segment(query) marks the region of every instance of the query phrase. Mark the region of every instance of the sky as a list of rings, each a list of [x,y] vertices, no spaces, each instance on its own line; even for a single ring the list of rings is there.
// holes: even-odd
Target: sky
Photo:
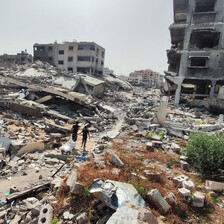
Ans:
[[[128,76],[132,71],[146,69],[151,69],[162,74],[168,68],[167,61],[166,50],[171,47],[170,38],[169,27],[173,22],[173,0],[0,0],[0,54],[15,54],[27,49],[28,53],[33,54],[33,44],[38,43],[42,44],[53,43],[56,39],[57,42],[70,41],[92,41],[105,48],[105,66],[114,70],[115,74]]]

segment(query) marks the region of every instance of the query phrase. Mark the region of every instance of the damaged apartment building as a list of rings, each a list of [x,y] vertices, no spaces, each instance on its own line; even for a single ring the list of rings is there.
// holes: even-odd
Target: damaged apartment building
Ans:
[[[175,93],[175,104],[178,104],[181,96],[192,96],[199,99],[222,99],[223,97],[224,73],[224,11],[224,0],[174,0],[174,23],[170,26],[171,40],[171,49],[167,51],[169,65],[165,78],[170,87],[174,87]]]
[[[105,49],[93,42],[64,42],[60,44],[56,42],[48,44],[34,44],[33,48],[34,52],[34,61],[39,60],[50,63],[51,65],[55,66],[60,69],[73,72],[74,73],[79,73],[93,75],[101,75],[103,72],[104,65]]]
[[[0,66],[3,67],[14,67],[16,65],[23,65],[28,63],[32,63],[32,55],[28,54],[26,49],[25,51],[21,51],[21,53],[17,53],[16,55],[12,55],[4,54],[0,56]]]

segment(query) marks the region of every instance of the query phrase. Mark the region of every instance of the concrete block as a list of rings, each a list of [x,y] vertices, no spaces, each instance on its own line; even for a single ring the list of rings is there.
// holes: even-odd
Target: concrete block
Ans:
[[[154,152],[154,149],[152,145],[152,142],[147,142],[146,144],[146,148],[147,150],[152,152],[153,150]]]
[[[110,162],[111,163],[116,166],[121,168],[122,166],[123,168],[124,164],[119,157],[115,154],[111,157]]]
[[[178,176],[174,178],[173,177],[173,182],[176,186],[181,188],[183,185],[183,181],[187,181],[190,179],[188,177],[184,175],[179,175],[181,176]]]
[[[183,170],[188,171],[189,169],[189,163],[185,161],[181,160],[180,161],[180,166]]]
[[[38,220],[38,224],[50,224],[51,222],[52,217],[53,213],[53,209],[51,205],[47,204],[47,205],[42,206],[40,211],[40,215]]]
[[[193,181],[189,180],[187,181],[183,181],[183,185],[182,183],[183,187],[184,188],[185,188],[191,191],[192,192],[193,192],[195,188],[195,183],[194,185]]]
[[[153,204],[163,213],[167,213],[169,211],[171,207],[167,202],[162,196],[160,193],[157,189],[154,189],[150,191],[147,195],[148,200]]]
[[[163,143],[160,141],[152,141],[152,147],[161,148]]]
[[[185,188],[179,188],[178,191],[179,196],[184,199],[187,199],[191,194],[190,190],[189,190]]]
[[[173,143],[171,144],[171,148],[175,153],[179,154],[181,150],[180,146],[175,143]]]
[[[63,179],[59,177],[56,177],[51,183],[51,189],[56,189],[56,190],[60,188],[63,181]]]
[[[196,191],[193,195],[192,202],[192,206],[195,207],[200,208],[204,207],[205,198],[205,194],[202,193],[197,191],[197,193]]]

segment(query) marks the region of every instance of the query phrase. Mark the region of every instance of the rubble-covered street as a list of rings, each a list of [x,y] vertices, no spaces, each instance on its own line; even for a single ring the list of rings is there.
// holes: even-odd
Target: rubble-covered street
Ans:
[[[0,103],[0,223],[95,223],[99,224],[134,223],[223,223],[224,203],[224,183],[211,181],[202,181],[191,167],[187,157],[183,155],[183,149],[188,141],[190,133],[205,132],[209,134],[223,132],[223,115],[217,116],[212,115],[204,108],[195,107],[190,109],[187,105],[174,107],[172,98],[163,97],[160,89],[154,88],[147,90],[139,87],[134,88],[127,83],[113,76],[106,76],[100,79],[95,78],[85,75],[74,75],[68,72],[60,71],[47,63],[38,61],[31,65],[18,66],[17,69],[1,69],[0,74],[1,94]],[[81,148],[82,135],[80,134],[74,147],[71,137],[72,126],[76,121],[80,122],[81,129],[88,124],[91,138],[87,140],[86,151]],[[211,196],[217,203],[211,203]]]

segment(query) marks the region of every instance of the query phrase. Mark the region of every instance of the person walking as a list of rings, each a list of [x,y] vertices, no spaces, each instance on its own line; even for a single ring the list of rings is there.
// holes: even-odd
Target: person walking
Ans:
[[[76,142],[79,128],[80,128],[79,123],[80,122],[76,121],[76,124],[73,125],[72,130],[72,139],[75,143]]]
[[[90,136],[89,131],[87,126],[86,125],[83,129],[82,134],[82,143],[81,147],[84,146],[83,149],[85,150],[87,139],[88,135],[90,140]]]

